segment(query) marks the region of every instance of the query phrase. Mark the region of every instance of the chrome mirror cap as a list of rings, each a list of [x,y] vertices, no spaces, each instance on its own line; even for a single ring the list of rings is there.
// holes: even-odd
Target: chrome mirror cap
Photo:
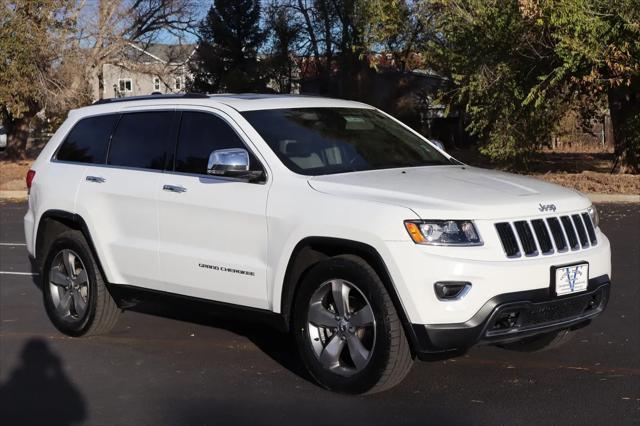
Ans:
[[[223,176],[241,175],[249,171],[250,162],[247,150],[239,148],[228,149],[216,150],[211,153],[208,160],[207,173],[212,175]]]

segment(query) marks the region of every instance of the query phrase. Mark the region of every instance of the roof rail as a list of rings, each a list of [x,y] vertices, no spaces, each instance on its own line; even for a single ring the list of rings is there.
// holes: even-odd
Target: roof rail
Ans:
[[[182,94],[154,94],[148,95],[136,96],[117,98],[107,98],[95,101],[93,105],[105,104],[112,103],[132,101],[145,100],[168,99],[198,99],[209,98],[209,95],[202,93],[184,93]]]

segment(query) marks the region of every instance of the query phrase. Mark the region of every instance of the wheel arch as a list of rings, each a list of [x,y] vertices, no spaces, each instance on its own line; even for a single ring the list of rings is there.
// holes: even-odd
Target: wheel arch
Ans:
[[[349,254],[361,257],[371,265],[381,279],[390,296],[413,351],[416,339],[415,333],[394,284],[393,280],[384,260],[378,251],[369,244],[353,240],[330,237],[317,237],[306,237],[297,244],[293,250],[288,262],[284,278],[282,289],[280,310],[285,327],[290,331],[291,325],[291,315],[296,292],[300,281],[313,265],[322,260],[339,255]]]
[[[68,211],[52,209],[44,212],[40,217],[37,228],[35,244],[35,261],[39,270],[42,268],[47,251],[56,236],[69,229],[81,232],[90,248],[103,277],[106,277],[87,224],[80,215]]]

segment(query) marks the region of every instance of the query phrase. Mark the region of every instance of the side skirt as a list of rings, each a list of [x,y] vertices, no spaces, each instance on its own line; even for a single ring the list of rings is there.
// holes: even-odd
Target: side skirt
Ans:
[[[271,311],[199,298],[173,293],[127,285],[120,285],[108,284],[109,292],[121,309],[152,314],[192,322],[206,322],[207,316],[222,316],[227,317],[231,320],[236,320],[245,322],[265,324],[280,332],[288,332],[284,319],[282,315]]]

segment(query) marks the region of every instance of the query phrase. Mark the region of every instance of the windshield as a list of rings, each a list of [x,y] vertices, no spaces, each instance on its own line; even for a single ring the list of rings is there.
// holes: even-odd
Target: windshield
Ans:
[[[350,108],[298,108],[251,111],[241,113],[263,138],[286,166],[294,172],[305,175],[320,175],[391,168],[439,165],[452,165],[451,161],[424,140],[390,118],[375,110]]]

